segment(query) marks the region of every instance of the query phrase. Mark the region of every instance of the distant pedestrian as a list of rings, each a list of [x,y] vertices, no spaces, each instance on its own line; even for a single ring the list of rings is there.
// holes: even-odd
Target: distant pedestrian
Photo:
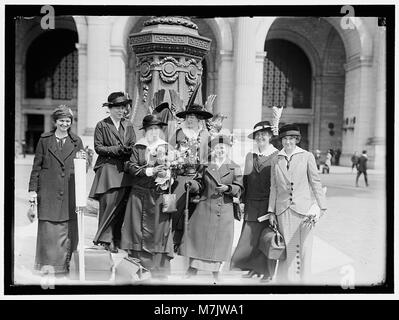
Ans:
[[[320,170],[321,160],[321,151],[317,149],[315,153],[315,157],[317,169],[318,171]]]
[[[23,158],[26,158],[26,141],[23,139],[21,142],[21,148],[22,150],[21,149],[23,156]]]
[[[331,157],[329,166],[332,166],[334,162],[335,158],[335,151],[333,149],[329,149],[328,152],[330,153]]]
[[[351,158],[352,166],[352,173],[353,171],[353,167],[354,169],[357,165],[359,158],[358,152],[356,151],[355,151]]]
[[[330,149],[327,151],[326,158],[323,168],[322,173],[325,174],[323,173],[329,174],[330,169],[331,165],[332,154],[331,153],[331,149]]]
[[[92,167],[92,163],[94,154],[94,151],[93,150],[88,147],[90,146],[86,146],[85,149],[85,150],[87,157],[88,165],[90,169]]]
[[[367,171],[367,162],[368,160],[367,151],[363,149],[362,154],[359,158],[357,164],[357,170],[358,170],[356,178],[356,187],[358,187],[358,180],[361,174],[363,173],[365,181],[366,186],[368,186]]]
[[[335,153],[335,163],[338,167],[340,163],[340,157],[342,152],[341,152],[340,148],[338,148]]]

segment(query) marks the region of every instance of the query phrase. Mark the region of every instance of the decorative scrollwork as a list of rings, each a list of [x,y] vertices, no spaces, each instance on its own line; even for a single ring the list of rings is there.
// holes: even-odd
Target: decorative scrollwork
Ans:
[[[146,102],[148,97],[149,85],[148,87],[145,83],[143,86],[143,102]]]
[[[176,81],[178,77],[178,73],[176,73],[172,76],[165,76],[163,72],[160,72],[160,76],[163,82],[164,81],[166,83],[172,83]]]
[[[198,30],[198,26],[194,23],[187,17],[179,16],[172,17],[168,16],[161,16],[159,17],[153,17],[143,23],[144,26],[148,26],[160,24],[178,25],[182,25],[189,28],[196,30]]]

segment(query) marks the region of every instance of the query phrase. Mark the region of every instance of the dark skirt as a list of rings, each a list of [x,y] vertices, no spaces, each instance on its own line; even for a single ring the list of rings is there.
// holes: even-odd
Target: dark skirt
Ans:
[[[34,269],[40,271],[47,271],[56,274],[69,272],[69,264],[72,252],[77,249],[78,239],[78,235],[77,220],[71,220],[63,222],[54,222],[42,220],[38,220],[38,228],[36,252],[35,264]]]
[[[129,251],[131,256],[140,260],[144,267],[156,273],[160,270],[162,272],[169,268],[169,260],[173,258],[173,245],[171,227],[171,214],[162,212],[162,195],[157,193],[151,189],[143,188],[133,185],[129,198],[122,227],[122,233],[121,248]]]
[[[258,274],[262,274],[267,276],[271,276],[274,270],[270,270],[275,262],[267,258],[258,248],[259,238],[261,233],[267,226],[268,222],[261,222],[244,221],[239,241],[231,260],[230,269],[240,269],[244,271],[253,271]]]
[[[193,179],[194,175],[178,175],[175,182],[174,187],[173,193],[176,194],[176,207],[177,211],[172,214],[172,224],[173,240],[175,247],[175,252],[177,249],[180,246],[184,232],[184,224],[185,218],[184,213],[186,205],[186,196],[185,183],[188,181]],[[188,217],[190,218],[194,211],[196,206],[197,205],[189,201],[188,210]]]

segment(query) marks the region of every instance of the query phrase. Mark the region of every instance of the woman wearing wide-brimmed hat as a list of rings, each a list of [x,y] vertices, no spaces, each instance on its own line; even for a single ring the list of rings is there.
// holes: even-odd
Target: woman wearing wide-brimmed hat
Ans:
[[[297,146],[300,141],[301,135],[298,125],[288,124],[279,129],[279,137],[282,141],[283,149],[279,151],[277,157],[273,160],[271,172],[271,185],[268,211],[270,215],[269,221],[273,225],[277,226],[284,238],[286,245],[286,259],[279,262],[276,283],[281,284],[306,282],[309,271],[311,258],[313,233],[312,227],[317,221],[320,215],[313,215],[311,195],[312,191],[322,215],[326,210],[326,202],[315,160],[313,154]]]
[[[241,168],[236,164],[230,160],[229,156],[231,144],[231,138],[223,135],[214,137],[209,143],[211,150],[211,162],[207,165],[202,166],[193,180],[190,180],[190,185],[189,189],[190,193],[196,193],[201,195],[200,200],[188,224],[187,237],[184,237],[182,244],[183,252],[185,256],[189,257],[189,268],[187,271],[187,277],[195,275],[199,269],[212,272],[215,280],[217,280],[222,263],[230,260],[234,234],[234,222],[233,197],[239,197],[243,189]]]
[[[264,282],[270,281],[274,271],[274,261],[268,259],[258,248],[259,238],[262,232],[268,225],[268,221],[259,222],[258,218],[265,215],[268,207],[270,190],[270,184],[271,164],[273,160],[277,155],[278,151],[270,142],[273,136],[272,127],[269,121],[261,121],[254,126],[254,130],[248,137],[256,142],[254,150],[248,153],[246,157],[243,180],[244,186],[244,192],[241,199],[245,206],[245,212],[243,225],[239,241],[231,260],[231,269],[239,269],[249,272],[242,277],[250,278],[256,275],[258,276],[263,275],[261,281]]]
[[[66,275],[69,271],[69,264],[72,252],[77,248],[78,237],[77,226],[77,219],[75,209],[75,192],[74,165],[73,161],[78,151],[85,155],[81,138],[69,131],[73,121],[73,113],[69,107],[62,105],[53,110],[52,117],[56,129],[42,134],[37,145],[29,185],[29,192],[32,202],[37,201],[38,209],[38,230],[34,270]]]
[[[122,235],[121,248],[127,250],[130,257],[138,259],[142,266],[150,270],[153,278],[166,278],[170,271],[170,261],[173,257],[173,242],[171,230],[171,214],[162,211],[163,195],[168,192],[157,183],[158,178],[164,179],[169,174],[165,164],[168,153],[172,148],[167,142],[160,138],[163,127],[167,125],[160,120],[156,115],[148,115],[143,118],[141,130],[144,130],[144,137],[138,141],[134,147],[130,160],[126,164],[127,169],[134,181],[129,198],[122,227]]]
[[[99,210],[98,229],[93,241],[96,244],[100,244],[113,253],[117,253],[121,235],[121,226],[128,196],[132,183],[132,179],[130,175],[124,171],[124,164],[130,157],[134,145],[136,141],[136,137],[132,123],[124,118],[125,112],[131,101],[125,93],[121,92],[113,92],[108,97],[108,101],[102,105],[108,107],[110,116],[97,123],[94,134],[94,148],[98,156],[97,160],[93,169],[95,172],[95,176],[89,196],[94,199],[99,201]]]
[[[200,164],[208,162],[208,146],[209,134],[203,120],[209,119],[213,117],[212,113],[205,110],[204,107],[198,104],[192,104],[184,111],[177,113],[176,116],[183,119],[181,126],[177,131],[171,142],[180,153],[184,163],[182,168],[178,173],[176,180],[174,192],[177,198],[177,211],[173,215],[173,227],[175,251],[179,248],[184,230],[185,189],[184,185],[186,181],[192,179],[196,173]],[[195,209],[195,203],[189,202],[189,217]]]

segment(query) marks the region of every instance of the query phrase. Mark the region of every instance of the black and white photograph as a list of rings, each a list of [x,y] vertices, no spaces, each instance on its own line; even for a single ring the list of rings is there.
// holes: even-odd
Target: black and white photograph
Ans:
[[[312,293],[393,293],[393,186],[394,58],[395,5],[272,5],[258,2],[250,6],[197,5],[142,6],[129,3],[118,5],[98,3],[94,5],[5,4],[5,133],[4,172],[6,188],[4,193],[5,275],[4,291],[13,294],[199,294],[203,293],[240,294]]]

